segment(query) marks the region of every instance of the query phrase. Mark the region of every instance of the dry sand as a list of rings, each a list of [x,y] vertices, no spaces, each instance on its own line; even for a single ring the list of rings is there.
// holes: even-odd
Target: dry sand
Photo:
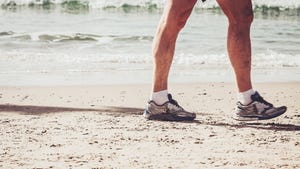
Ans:
[[[6,169],[15,168],[151,168],[242,168],[300,168],[300,83],[255,84],[255,88],[268,100],[277,105],[288,105],[288,112],[274,120],[245,123],[240,123],[231,119],[231,112],[235,104],[235,85],[220,83],[204,83],[202,84],[179,84],[170,86],[175,99],[185,108],[197,113],[197,119],[192,122],[174,122],[146,121],[141,115],[150,91],[150,85],[81,86],[39,87],[0,87],[0,135],[0,168]]]

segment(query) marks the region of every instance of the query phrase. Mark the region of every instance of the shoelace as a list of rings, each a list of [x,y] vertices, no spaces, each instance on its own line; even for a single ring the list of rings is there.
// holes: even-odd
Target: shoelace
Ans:
[[[273,107],[273,104],[270,103],[264,100],[263,97],[259,96],[260,97],[256,98],[257,101],[262,103],[271,107]]]
[[[169,102],[179,108],[182,108],[178,103],[177,101],[173,99],[171,94],[168,94],[168,96]]]

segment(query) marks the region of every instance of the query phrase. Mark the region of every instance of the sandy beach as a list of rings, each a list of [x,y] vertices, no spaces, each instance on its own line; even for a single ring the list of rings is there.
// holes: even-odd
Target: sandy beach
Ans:
[[[228,20],[219,7],[216,1],[197,2],[185,27],[176,38],[176,48],[169,76],[169,91],[182,107],[197,114],[197,118],[190,122],[148,121],[142,115],[150,94],[153,70],[153,57],[152,46],[165,2],[160,0],[112,0],[108,1],[90,0],[0,0],[0,169],[164,169],[300,169],[300,23],[300,0],[252,0],[252,8],[254,12],[254,20],[251,27],[251,60],[254,88],[268,101],[277,106],[286,105],[289,111],[279,117],[268,121],[239,122],[232,119],[232,115],[236,102],[236,92],[235,77],[227,51]],[[249,49],[245,46],[244,53],[248,56]],[[247,3],[248,13],[250,8]]]
[[[197,113],[197,119],[192,122],[174,122],[148,121],[141,116],[142,112],[149,95],[151,85],[124,85],[74,86],[21,87],[0,87],[0,146],[0,168],[101,168],[224,168],[273,168],[300,168],[300,83],[264,83],[256,84],[255,88],[268,100],[277,105],[288,105],[288,112],[274,120],[245,123],[236,122],[231,117],[231,112],[234,108],[236,92],[234,83],[202,83],[200,84],[171,84],[170,89],[175,99],[187,109]]]

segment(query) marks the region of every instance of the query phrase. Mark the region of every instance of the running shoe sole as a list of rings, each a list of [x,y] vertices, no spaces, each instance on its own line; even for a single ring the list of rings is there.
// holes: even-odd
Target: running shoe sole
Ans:
[[[192,117],[182,117],[175,115],[177,114],[171,113],[162,113],[150,115],[152,114],[146,110],[144,110],[144,114],[143,115],[146,119],[150,120],[165,121],[190,121],[194,120],[196,116]]]
[[[279,116],[285,113],[287,109],[287,107],[285,106],[281,106],[283,107],[277,108],[279,109],[278,112],[273,114],[269,116],[240,116],[236,114],[233,116],[233,120],[234,119],[238,121],[250,121],[265,120],[271,119]]]

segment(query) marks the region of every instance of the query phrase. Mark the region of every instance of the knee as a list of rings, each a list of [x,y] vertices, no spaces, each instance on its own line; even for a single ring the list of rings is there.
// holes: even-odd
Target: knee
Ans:
[[[178,11],[178,13],[176,15],[176,26],[178,30],[180,30],[185,26],[188,19],[193,9],[193,5],[187,8],[188,9]]]
[[[167,26],[175,32],[179,32],[185,25],[193,9],[196,0],[185,0],[188,2],[182,7],[183,6],[178,6],[178,4],[174,5],[170,5],[169,13],[168,15],[165,19],[165,25]]]
[[[241,28],[250,27],[254,17],[252,8],[248,8],[250,9],[246,9],[242,11],[243,12],[237,15],[228,16],[229,24],[232,26],[240,28],[241,26]]]

